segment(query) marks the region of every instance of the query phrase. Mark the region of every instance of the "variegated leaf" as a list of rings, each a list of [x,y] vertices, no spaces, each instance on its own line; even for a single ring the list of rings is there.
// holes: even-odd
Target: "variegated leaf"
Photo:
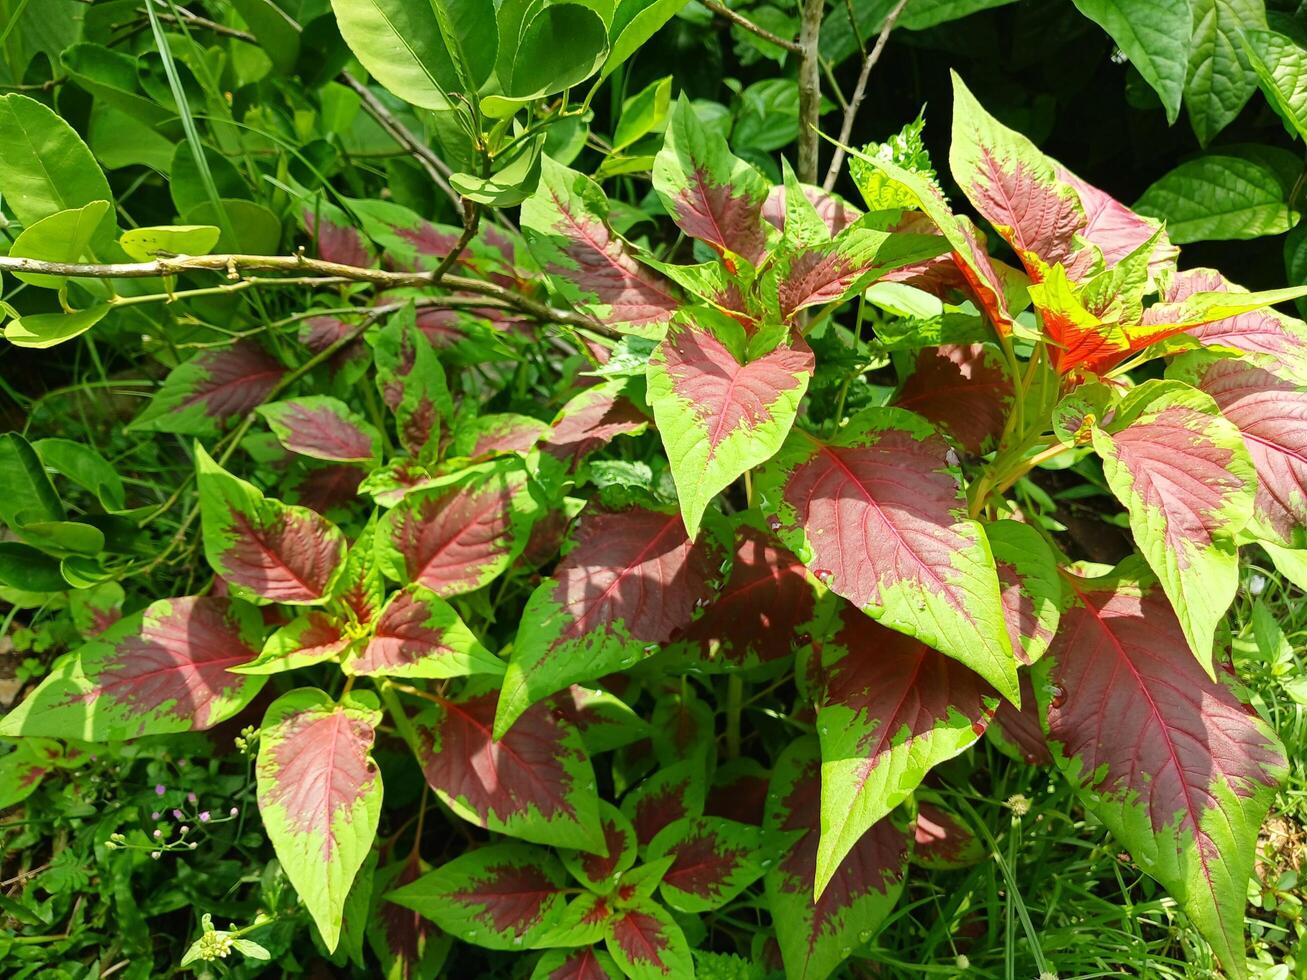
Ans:
[[[448,678],[476,674],[502,675],[504,663],[480,643],[450,604],[425,586],[414,584],[394,594],[381,612],[365,643],[354,649],[341,666],[345,673],[364,676]]]
[[[976,454],[992,449],[1003,430],[1012,401],[1013,388],[1000,352],[990,345],[970,344],[925,348],[918,353],[915,366],[895,397],[894,404],[922,415],[952,437],[967,451]]]
[[[239,340],[228,347],[199,353],[172,370],[145,409],[131,424],[130,429],[208,436],[216,434],[227,421],[246,414],[262,403],[285,375],[285,368],[252,340]]]
[[[381,439],[372,425],[336,398],[315,395],[296,398],[262,405],[258,410],[283,446],[293,452],[320,459],[339,462],[369,462],[379,459]]]
[[[606,948],[625,975],[632,980],[665,980],[670,977],[690,977],[695,974],[690,947],[682,931],[670,914],[657,904],[646,898],[620,910],[608,921]]]
[[[649,844],[648,853],[650,860],[669,856],[673,859],[660,884],[660,895],[668,905],[681,912],[693,913],[709,911],[724,906],[765,873],[783,839],[780,835],[753,826],[720,817],[682,818],[664,827]]]

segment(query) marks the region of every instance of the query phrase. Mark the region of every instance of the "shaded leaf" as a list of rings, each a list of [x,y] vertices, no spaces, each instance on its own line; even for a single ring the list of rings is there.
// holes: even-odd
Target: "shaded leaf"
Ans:
[[[915,367],[898,392],[893,404],[922,415],[954,438],[967,452],[978,453],[993,448],[1002,432],[1011,406],[1013,388],[1000,353],[992,347],[984,344],[949,345],[921,350],[917,355]]]
[[[664,827],[649,844],[648,854],[651,859],[671,856],[673,860],[660,882],[660,895],[668,905],[681,912],[703,912],[722,907],[760,877],[772,862],[778,840],[761,828],[719,817],[682,818]]]
[[[285,374],[283,366],[251,340],[240,340],[228,347],[199,353],[172,370],[145,410],[132,421],[130,429],[170,432],[202,436],[215,434],[229,419],[247,414],[264,401]]]

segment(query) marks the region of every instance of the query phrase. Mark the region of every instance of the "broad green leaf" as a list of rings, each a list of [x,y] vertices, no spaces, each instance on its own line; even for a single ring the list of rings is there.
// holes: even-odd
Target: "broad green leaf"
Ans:
[[[273,0],[232,0],[232,5],[250,28],[259,42],[260,48],[270,59],[279,74],[289,74],[294,70],[300,52],[301,34],[300,29],[287,13]]]
[[[1185,85],[1193,20],[1189,0],[1073,0],[1079,11],[1103,28],[1158,95],[1166,112],[1168,125],[1177,120]]]
[[[545,849],[512,842],[484,846],[468,852],[386,895],[387,900],[414,910],[462,940],[490,949],[521,950],[529,947],[561,917],[566,903],[566,874],[558,859]]]
[[[600,81],[604,79],[629,58],[679,11],[687,4],[689,0],[618,0],[609,28],[610,48],[601,70]]]
[[[1246,239],[1282,233],[1292,227],[1298,216],[1289,206],[1289,190],[1300,163],[1286,151],[1268,147],[1258,147],[1255,153],[1211,152],[1184,162],[1152,184],[1134,205],[1141,213],[1165,220],[1171,240],[1178,244],[1217,239]]]
[[[38,441],[32,445],[45,466],[66,477],[95,495],[106,511],[124,510],[125,494],[122,480],[113,466],[99,453],[88,446],[72,440],[57,438],[46,438]]]
[[[461,43],[473,86],[481,86],[492,72],[498,47],[498,33],[495,21],[484,4],[475,0],[331,0],[341,34],[358,59],[378,81],[401,99],[426,109],[449,110],[461,104],[450,96],[457,93],[472,96],[460,79],[456,63],[442,35],[440,20],[443,15]]]
[[[13,257],[63,263],[77,263],[93,259],[92,241],[109,209],[108,201],[92,201],[80,208],[63,211],[48,216],[26,227],[13,242],[9,254]],[[30,284],[53,289],[61,288],[68,280],[64,276],[20,272],[14,271],[15,278]]]
[[[544,135],[531,138],[523,138],[497,163],[500,167],[488,176],[464,172],[453,173],[450,177],[450,185],[464,198],[492,207],[509,207],[520,204],[535,191],[539,181],[543,157]]]
[[[1307,140],[1307,52],[1292,38],[1272,31],[1250,30],[1244,33],[1251,64],[1268,101],[1282,118],[1289,129],[1297,134],[1300,139]]]
[[[5,324],[4,332],[6,339],[15,346],[28,348],[45,349],[75,338],[95,326],[112,308],[106,304],[100,304],[72,313],[47,313],[26,315]]]
[[[9,588],[35,593],[65,591],[69,585],[61,573],[59,560],[44,553],[33,546],[14,541],[0,541],[0,584]]]
[[[207,199],[182,213],[183,222],[192,225],[209,225],[224,228],[214,248],[220,253],[239,253],[257,255],[276,254],[279,249],[282,231],[281,220],[275,212],[260,204],[239,198],[222,198],[219,202],[221,212]]]
[[[458,700],[443,700],[414,720],[420,744],[419,761],[430,785],[453,812],[476,825],[528,841],[601,854],[606,850],[592,765],[578,728],[548,704],[533,705],[501,738],[492,738],[491,726],[497,712],[495,692]]]
[[[153,99],[142,90],[140,83],[141,68],[138,59],[124,52],[92,43],[78,43],[61,52],[60,60],[67,73],[78,85],[96,98],[98,105],[111,106],[156,131],[161,130],[175,138],[180,135],[175,104],[170,97],[164,102]]]
[[[0,144],[6,148],[0,167],[0,189],[9,211],[26,226],[58,212],[82,207],[94,201],[113,201],[114,197],[102,172],[89,150],[71,126],[43,104],[20,94],[12,93],[0,98]],[[113,218],[110,210],[98,234],[107,238],[113,231]]]
[[[993,557],[979,524],[968,519],[960,479],[949,461],[951,451],[929,422],[903,409],[870,408],[856,415],[829,443],[796,429],[756,481],[755,490],[775,532],[826,587],[854,603],[885,626],[916,637],[976,671],[1009,699],[1017,698],[1016,664],[1005,624]]]
[[[380,458],[380,437],[373,425],[339,399],[322,395],[311,395],[262,405],[257,409],[284,447],[293,452],[323,460],[368,463]]]
[[[497,59],[496,76],[504,95],[511,99],[535,99],[561,91],[582,81],[598,69],[608,52],[606,25],[595,8],[582,3],[556,2],[541,3],[536,0],[500,0],[496,14],[500,39]]]
[[[862,836],[913,792],[933,767],[960,754],[978,739],[992,719],[999,698],[976,673],[913,638],[868,623],[856,609],[845,606],[839,633],[821,649],[821,670],[825,688],[818,699],[816,723],[821,745],[821,837],[816,856],[815,887],[818,899]]]
[[[670,105],[672,79],[670,75],[651,83],[639,92],[623,101],[622,110],[613,134],[612,152],[620,151],[650,133],[664,128]]]
[[[63,505],[37,453],[30,443],[19,432],[8,432],[0,436],[0,518],[13,530],[18,531],[27,523],[63,521],[66,515]]]
[[[158,226],[133,228],[123,233],[118,242],[127,254],[138,261],[150,261],[160,256],[177,255],[204,255],[210,253],[219,240],[220,230],[213,225],[179,225],[175,226]]]
[[[1189,70],[1185,91],[1185,100],[1191,125],[1201,145],[1205,146],[1234,119],[1257,87],[1257,79],[1249,64],[1241,33],[1250,30],[1264,30],[1267,26],[1264,0],[1190,0],[1193,19],[1193,32],[1189,55]]]
[[[371,754],[376,727],[382,718],[374,693],[348,692],[337,703],[320,690],[302,687],[281,696],[268,709],[261,727],[256,768],[259,813],[280,864],[310,913],[329,952],[338,944],[346,899],[356,874],[373,846],[382,802],[382,779]]]
[[[137,737],[208,729],[238,713],[255,697],[265,679],[234,674],[229,669],[256,659],[263,626],[256,608],[243,603],[208,596],[158,600],[140,612],[121,620],[84,646],[62,657],[32,694],[0,722],[0,735],[45,735],[94,741],[115,741]]]
[[[326,600],[342,568],[346,549],[344,537],[335,525],[311,510],[266,497],[255,486],[228,473],[197,444],[196,463],[205,553],[210,566],[226,580],[233,594],[247,599],[295,604],[319,604]]]
[[[813,355],[801,338],[741,363],[738,353],[744,348],[743,331],[734,320],[703,311],[676,319],[648,362],[648,400],[669,461],[687,531],[693,539],[712,499],[745,472],[771,458],[786,439],[815,366]]]
[[[523,203],[521,225],[530,250],[556,291],[568,302],[613,328],[655,338],[660,337],[679,303],[671,283],[635,260],[633,248],[612,230],[606,219],[611,209],[607,197],[596,182],[547,158],[542,161],[541,180],[534,194]]]
[[[635,663],[689,625],[700,603],[708,600],[721,558],[711,534],[692,542],[688,537],[680,515],[633,508],[625,511],[588,513],[579,524],[574,548],[528,599],[513,647],[494,726],[496,736],[502,736],[528,706],[571,684],[594,679]]]
[[[860,945],[870,940],[893,910],[903,890],[911,837],[886,818],[862,835],[821,896],[814,899],[819,835],[821,831],[820,755],[816,738],[808,735],[791,743],[776,760],[766,804],[764,828],[791,833],[797,838],[768,869],[765,881],[766,904],[773,920],[787,976],[824,980]]]
[[[1137,546],[1157,575],[1176,612],[1192,651],[1205,670],[1212,672],[1215,629],[1234,597],[1238,582],[1238,560],[1235,536],[1252,517],[1257,474],[1237,428],[1223,417],[1212,396],[1176,381],[1150,381],[1133,390],[1119,405],[1106,428],[1093,428],[1093,446],[1102,458],[1107,484],[1126,508]]]
[[[1230,977],[1246,977],[1244,914],[1260,824],[1285,773],[1285,759],[1275,734],[1219,680],[1211,680],[1191,656],[1187,638],[1164,596],[1137,559],[1129,559],[1111,574],[1094,580],[1068,576],[1070,603],[1063,613],[1063,628],[1037,670],[1036,688],[1057,764],[1079,791],[1086,808],[1104,823],[1137,864],[1166,888],[1214,950]]]

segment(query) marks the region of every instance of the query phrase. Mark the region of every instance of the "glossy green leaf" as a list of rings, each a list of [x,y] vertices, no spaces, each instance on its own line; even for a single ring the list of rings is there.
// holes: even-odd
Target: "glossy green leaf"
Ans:
[[[1246,239],[1282,233],[1294,225],[1298,215],[1289,208],[1289,191],[1300,164],[1285,150],[1260,146],[1255,153],[1212,152],[1186,161],[1151,185],[1134,205],[1140,213],[1165,220],[1170,238],[1177,244],[1216,239]]]
[[[27,315],[11,321],[5,325],[4,332],[6,339],[15,346],[29,348],[43,349],[55,346],[77,337],[93,327],[110,311],[108,304],[100,304],[72,313],[48,313]]]
[[[1193,32],[1189,56],[1189,72],[1185,90],[1185,100],[1191,125],[1200,143],[1205,146],[1234,119],[1257,87],[1257,78],[1250,66],[1241,35],[1244,31],[1266,29],[1266,14],[1264,0],[1190,0],[1193,19]]]
[[[123,233],[118,242],[127,254],[138,261],[150,261],[161,256],[178,255],[202,255],[210,253],[219,240],[220,230],[213,225],[179,225],[175,226],[158,226],[133,228]]]
[[[80,208],[63,211],[48,216],[26,227],[13,242],[9,254],[14,257],[62,263],[79,263],[93,259],[92,242],[109,210],[108,200],[92,201]],[[54,289],[60,288],[68,280],[62,276],[14,271],[15,278],[33,285]]]
[[[1168,123],[1174,123],[1178,116],[1187,76],[1190,41],[1193,23],[1189,0],[1073,0],[1080,12],[1103,28],[1158,95],[1165,109]]]

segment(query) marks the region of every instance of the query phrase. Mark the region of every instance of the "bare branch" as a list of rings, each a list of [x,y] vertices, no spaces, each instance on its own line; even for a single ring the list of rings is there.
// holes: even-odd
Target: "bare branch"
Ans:
[[[797,175],[801,181],[811,184],[817,181],[819,150],[819,136],[818,127],[821,101],[819,40],[825,0],[802,0],[802,15],[800,35],[800,62],[798,74],[799,98],[799,120],[800,124]]]
[[[704,6],[720,17],[731,22],[745,30],[750,32],[770,43],[780,47],[792,53],[801,53],[802,49],[799,43],[793,40],[788,40],[779,36],[757,24],[716,0],[701,0]]]
[[[887,15],[875,44],[870,52],[865,55],[861,71],[843,118],[838,143],[848,145],[856,115],[865,95],[870,73],[879,60],[891,33],[908,0],[900,0]],[[825,191],[832,190],[837,179],[845,154],[842,144],[837,146],[823,183]]]

